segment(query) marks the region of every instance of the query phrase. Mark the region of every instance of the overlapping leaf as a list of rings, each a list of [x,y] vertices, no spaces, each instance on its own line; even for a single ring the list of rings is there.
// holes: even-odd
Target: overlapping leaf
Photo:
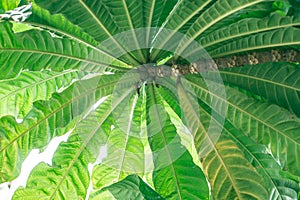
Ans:
[[[229,1],[227,0],[219,0],[204,11],[198,18],[191,26],[187,32],[186,31],[187,38],[184,38],[181,42],[176,53],[180,55],[184,52],[191,42],[201,35],[204,31],[213,26],[221,20],[229,16],[234,13],[246,8],[265,1],[267,0],[249,0],[241,2],[238,0]]]
[[[255,94],[262,96],[271,102],[279,105],[288,109],[293,112],[298,116],[300,116],[300,99],[298,98],[300,93],[300,67],[298,64],[282,63],[267,63],[255,67],[249,66],[232,68],[224,69],[219,72],[225,82],[235,85],[250,91]],[[214,72],[210,72],[211,76],[207,77],[213,77]]]
[[[232,199],[237,198],[241,199],[256,198],[261,199],[268,197],[268,194],[264,183],[260,181],[261,177],[251,166],[249,162],[245,159],[243,154],[239,151],[237,146],[229,139],[221,135],[222,130],[222,126],[216,123],[211,123],[211,119],[216,115],[214,114],[204,115],[203,111],[198,105],[197,99],[195,99],[193,91],[185,82],[177,86],[178,88],[179,102],[182,107],[186,124],[193,136],[196,149],[200,158],[203,159],[203,166],[207,176],[211,184],[212,188],[213,197],[217,199]],[[226,111],[226,107],[220,105],[220,108]],[[209,105],[217,105],[217,102],[213,102]],[[239,160],[238,164],[233,160]]]
[[[98,190],[113,183],[120,181],[130,174],[139,174],[142,176],[147,171],[146,166],[146,153],[144,148],[144,144],[147,139],[145,136],[146,131],[142,123],[146,120],[142,118],[143,114],[141,109],[142,107],[142,98],[138,99],[138,95],[134,95],[130,100],[128,105],[126,100],[120,103],[120,105],[114,112],[114,124],[115,128],[111,131],[107,141],[107,154],[100,164],[94,167],[92,177],[94,190]]]
[[[208,190],[205,178],[202,171],[193,161],[191,156],[186,149],[181,143],[180,139],[176,133],[175,126],[171,123],[168,115],[164,112],[164,108],[162,106],[162,100],[159,94],[155,88],[155,86],[150,85],[147,91],[147,128],[150,146],[153,153],[154,166],[153,179],[154,186],[157,192],[165,198],[172,199],[208,199]]]
[[[276,29],[292,26],[298,26],[300,23],[300,15],[290,16],[284,16],[284,17],[277,13],[272,13],[271,15],[262,19],[258,18],[247,18],[239,21],[235,23],[231,23],[228,27],[224,27],[216,31],[202,37],[200,41],[202,46],[207,49],[208,47],[212,48],[216,46],[214,45],[220,46],[226,41],[235,39],[249,35],[271,30]]]
[[[95,162],[97,158],[101,146],[95,145],[95,144],[106,144],[107,136],[101,126],[105,124],[114,110],[131,92],[133,88],[128,88],[126,93],[116,102],[112,103],[110,98],[103,103],[94,111],[77,123],[77,125],[68,142],[62,144],[54,157],[53,166],[44,168],[38,166],[32,177],[29,181],[29,185],[27,187],[16,192],[14,199],[25,198],[32,199],[32,190],[38,191],[38,194],[33,198],[38,199],[53,199],[85,198],[89,184],[89,176],[86,164]],[[37,177],[40,175],[36,175],[45,173],[46,172],[50,172],[51,176]],[[40,180],[42,178],[44,184],[35,184],[36,180]],[[90,130],[86,130],[88,126]],[[79,171],[83,173],[78,173]]]
[[[76,42],[69,39],[61,39],[50,35],[47,31],[31,30],[26,32],[15,34],[12,32],[10,23],[0,23],[1,38],[0,39],[0,51],[1,55],[0,60],[1,65],[0,67],[1,73],[0,78],[5,79],[16,76],[21,70],[28,69],[32,71],[38,71],[44,69],[50,69],[53,71],[61,71],[69,69],[81,69],[81,70],[98,72],[111,71],[118,69],[120,67],[111,68],[107,65],[114,65],[123,66],[116,59],[112,57],[88,47],[81,43]]]
[[[266,32],[255,34],[255,35],[236,40],[233,41],[213,50],[209,51],[210,55],[213,57],[221,57],[229,55],[243,52],[263,49],[268,48],[278,48],[286,46],[296,46],[300,44],[300,40],[298,36],[300,33],[300,28],[289,27],[285,28]]]
[[[231,123],[227,121],[223,124],[220,120],[220,116],[213,116],[212,120],[216,121],[218,126],[223,127],[223,133],[237,145],[242,151],[246,158],[263,178],[265,180],[266,188],[269,193],[269,199],[284,199],[288,198],[293,199],[297,199],[297,195],[299,191],[299,187],[297,181],[289,179],[287,173],[283,171],[280,166],[271,154],[270,154],[265,146],[260,144],[255,143],[252,139],[248,137],[239,130],[234,127]],[[210,112],[211,109],[206,104],[200,103],[203,108],[201,111],[202,115],[211,115]]]
[[[22,163],[31,149],[44,147],[52,138],[58,134],[57,129],[65,127],[74,119],[78,116],[86,112],[102,97],[110,94],[114,86],[119,79],[120,76],[116,75],[107,77],[103,76],[99,82],[99,77],[81,82],[78,82],[78,85],[71,87],[62,93],[53,95],[50,101],[46,102],[41,101],[34,104],[33,110],[29,113],[21,124],[19,124],[11,117],[4,117],[0,119],[1,126],[1,136],[0,161],[1,182],[4,182],[12,180],[19,174]],[[91,87],[91,85],[98,83],[98,87]],[[64,132],[59,133],[63,134]]]
[[[68,71],[62,72],[60,73],[47,71],[37,72],[23,72],[17,77],[13,79],[2,81],[0,83],[0,117],[7,115],[11,115],[16,117],[18,119],[23,119],[32,107],[33,102],[40,100],[49,100],[52,94],[59,91],[64,89],[70,86],[70,84],[79,79],[84,77],[86,74],[82,72],[78,71],[73,71]]]
[[[251,138],[255,139],[256,142],[269,146],[273,155],[279,162],[282,168],[291,172],[296,175],[299,175],[299,162],[300,162],[298,153],[300,149],[300,134],[299,136],[300,125],[297,120],[291,120],[290,113],[277,106],[259,102],[236,90],[229,87],[226,87],[227,98],[220,96],[217,91],[220,86],[218,83],[215,83],[215,90],[209,90],[205,89],[204,84],[200,79],[190,77],[192,86],[195,90],[198,97],[210,106],[210,102],[228,103],[228,108],[226,116],[221,114],[222,116],[227,118],[234,126],[242,131]]]
[[[131,176],[127,176],[124,180],[111,185],[98,192],[91,195],[91,199],[99,199],[104,197],[102,196],[103,192],[108,191],[112,194],[113,194],[116,199],[130,199],[141,200],[164,199],[158,194],[150,187],[139,177],[136,175],[129,175]]]

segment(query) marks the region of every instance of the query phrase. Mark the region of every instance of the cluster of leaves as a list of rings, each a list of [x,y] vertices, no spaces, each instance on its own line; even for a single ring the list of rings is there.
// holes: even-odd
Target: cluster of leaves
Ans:
[[[299,199],[300,164],[300,63],[275,62],[203,72],[198,74],[187,74],[183,77],[163,77],[140,84],[140,94],[136,94],[136,83],[140,81],[139,74],[130,71],[148,63],[159,63],[172,55],[172,62],[176,63],[184,57],[193,60],[209,56],[213,58],[277,49],[291,48],[298,52],[300,43],[300,15],[295,10],[297,1],[246,0],[87,0],[34,0],[30,17],[23,22],[15,23],[11,17],[0,22],[0,182],[13,181],[20,173],[22,163],[32,149],[43,150],[53,138],[71,132],[68,141],[61,143],[53,156],[52,165],[41,163],[33,169],[25,188],[19,188],[14,195],[14,199],[217,199]],[[3,0],[0,4],[0,13],[29,3],[21,0]],[[104,146],[107,156],[99,162],[102,152]]]

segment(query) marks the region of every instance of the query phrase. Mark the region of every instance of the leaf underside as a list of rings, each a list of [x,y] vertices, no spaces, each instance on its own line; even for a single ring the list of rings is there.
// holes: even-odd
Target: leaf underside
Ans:
[[[299,199],[300,174],[300,37],[300,19],[296,1],[246,0],[152,0],[114,0],[56,0],[12,1],[2,0],[0,6],[0,182],[12,182],[20,174],[23,161],[33,149],[44,150],[53,138],[69,133],[68,140],[59,145],[52,159],[52,164],[40,163],[31,172],[26,185],[16,190],[12,199],[204,199]],[[163,67],[155,65],[164,62]]]

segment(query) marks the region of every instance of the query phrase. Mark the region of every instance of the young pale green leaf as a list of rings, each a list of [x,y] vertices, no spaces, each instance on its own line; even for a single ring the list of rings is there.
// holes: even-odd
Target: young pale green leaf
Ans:
[[[300,116],[300,100],[298,97],[300,93],[300,68],[299,64],[283,63],[268,63],[264,64],[255,66],[257,67],[249,66],[239,67],[223,69],[219,71],[220,74],[225,82],[235,85],[250,91],[255,94],[265,97],[269,102],[275,103],[283,107],[288,109],[293,112],[298,116]],[[211,75],[216,72],[210,72]]]
[[[109,191],[115,198],[116,199],[121,200],[126,199],[143,200],[164,199],[158,194],[137,175],[130,175],[125,178],[125,179],[121,181],[104,188],[102,190],[92,193],[90,197],[92,200],[95,199],[103,199],[102,195],[104,191]]]
[[[176,132],[176,128],[171,122],[168,115],[165,110],[162,103],[162,99],[160,95],[153,85],[149,85],[147,89],[147,101],[146,105],[147,115],[147,130],[151,149],[153,153],[154,166],[153,179],[154,186],[157,192],[165,198],[172,199],[207,199],[209,198],[207,182],[202,171],[193,161],[191,156],[182,144],[180,139]]]
[[[222,135],[214,146],[214,150],[209,153],[203,160],[204,169],[212,186],[212,192],[215,199],[234,199],[236,198],[241,200],[244,199],[268,199],[268,193],[262,181],[262,178],[255,170],[245,158],[243,154],[237,145],[223,135]]]
[[[300,29],[292,27],[285,28],[259,33],[233,41],[222,46],[208,51],[211,56],[215,58],[244,52],[258,50],[268,48],[278,48],[288,46],[296,46],[300,45],[300,38],[299,40]]]
[[[42,163],[35,167],[31,173],[27,182],[26,188],[20,188],[14,193],[13,200],[21,200],[60,199],[85,199],[87,189],[89,185],[89,176],[87,159],[86,158],[88,155],[83,156],[84,152],[79,156],[75,153],[79,151],[82,144],[80,139],[75,139],[71,136],[67,143],[62,143],[55,154],[53,160],[54,164],[50,166],[44,163]]]
[[[32,190],[38,191],[34,199],[72,199],[85,198],[89,184],[89,176],[87,168],[87,163],[94,163],[97,159],[101,144],[105,144],[108,136],[104,133],[102,125],[107,122],[107,121],[114,110],[132,90],[132,88],[128,88],[128,92],[123,94],[119,101],[112,103],[111,98],[107,99],[98,106],[96,110],[88,114],[87,118],[82,118],[78,123],[71,136],[70,137],[68,142],[61,144],[53,159],[53,166],[42,169],[38,168],[34,171],[27,187],[16,192],[14,199],[21,199],[25,196],[28,200],[34,198],[31,196]],[[45,171],[51,172],[51,176],[43,176],[43,178],[37,176],[36,174],[45,173]],[[90,130],[86,130],[88,126]]]
[[[20,172],[21,165],[31,149],[36,148],[43,148],[53,137],[57,135],[57,129],[67,126],[72,120],[88,111],[100,98],[110,94],[114,86],[121,76],[117,75],[108,75],[100,78],[96,77],[92,79],[78,82],[73,86],[69,88],[62,93],[58,94],[54,94],[50,100],[46,102],[42,101],[35,103],[32,110],[25,118],[23,122],[19,124],[11,117],[4,117],[0,119],[1,128],[0,135],[1,140],[0,151],[0,161],[1,182],[12,181]],[[98,83],[98,87],[92,87],[92,85]]]
[[[79,71],[73,71],[69,71],[61,72],[62,73],[48,71],[36,72],[23,72],[17,77],[13,79],[5,80],[0,82],[0,117],[7,115],[11,115],[18,119],[23,119],[28,113],[31,110],[33,102],[40,100],[49,100],[52,94],[59,91],[63,90],[69,87],[73,82],[82,78],[87,74]]]
[[[266,188],[269,193],[269,199],[278,199],[282,200],[288,198],[293,199],[297,199],[297,194],[299,190],[299,186],[296,181],[288,179],[286,176],[277,162],[268,151],[264,145],[258,144],[256,143],[250,138],[234,127],[227,119],[223,125],[220,121],[220,116],[212,116],[212,120],[216,121],[218,126],[223,127],[223,134],[224,134],[233,141],[234,141],[244,154],[246,158],[263,178],[266,183]],[[210,112],[211,108],[205,104],[201,103],[201,111],[202,115],[209,115],[211,116]]]
[[[10,23],[0,23],[1,38],[0,39],[0,50],[1,54],[0,61],[1,65],[0,68],[1,72],[0,79],[7,79],[16,76],[21,70],[28,69],[31,71],[37,71],[43,69],[50,69],[53,71],[62,71],[68,69],[78,69],[86,71],[102,72],[107,71],[120,70],[120,67],[108,67],[117,63],[118,66],[127,67],[121,64],[123,63],[118,63],[116,59],[108,55],[95,50],[83,44],[67,38],[59,38],[51,36],[48,31],[32,30],[16,34],[12,32]]]
[[[226,86],[227,99],[219,95],[218,90],[220,86],[218,83],[214,83],[215,90],[209,90],[205,89],[203,81],[199,77],[191,76],[188,79],[194,89],[197,96],[204,102],[210,106],[210,102],[228,103],[227,115],[221,114],[222,117],[226,117],[234,126],[242,131],[257,142],[265,145],[270,148],[273,155],[278,161],[283,170],[287,170],[295,175],[299,176],[300,162],[298,152],[300,152],[300,134],[299,136],[300,124],[298,120],[291,120],[291,113],[275,105],[259,102],[232,88]],[[207,80],[206,82],[211,82]]]
[[[142,105],[142,99],[135,95],[129,100],[129,105],[127,101],[121,102],[119,107],[114,112],[115,128],[111,131],[107,140],[107,150],[106,148],[107,155],[100,164],[94,167],[92,176],[93,188],[97,190],[123,179],[127,176],[133,173],[143,175],[146,170],[145,163],[146,163],[145,158],[144,140],[146,139],[143,133],[147,133],[141,123],[146,119],[142,118],[143,114],[140,108]]]
[[[186,125],[193,136],[195,145],[199,158],[204,159],[203,164],[204,169],[212,187],[212,194],[215,199],[235,199],[233,198],[243,199],[254,198],[263,199],[268,196],[265,184],[260,181],[261,177],[251,166],[249,162],[244,158],[242,152],[237,152],[234,154],[231,153],[239,149],[234,144],[234,143],[221,135],[222,127],[220,127],[215,123],[211,123],[213,115],[204,115],[204,114],[201,108],[198,104],[198,100],[193,95],[193,89],[189,87],[185,81],[182,80],[177,86],[179,99],[184,115]],[[221,141],[228,143],[226,149],[232,152],[224,152],[217,146],[222,144],[217,144]],[[219,104],[215,102],[211,102],[210,106],[215,105]],[[237,165],[235,165],[234,159],[239,160]],[[222,106],[220,107],[226,110],[226,107]],[[229,159],[229,155],[232,157]],[[243,177],[242,174],[246,174]],[[249,185],[246,187],[243,185]]]

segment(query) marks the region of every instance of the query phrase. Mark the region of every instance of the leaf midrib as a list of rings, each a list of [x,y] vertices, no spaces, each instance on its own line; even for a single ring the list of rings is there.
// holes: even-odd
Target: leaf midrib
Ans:
[[[72,161],[69,165],[61,180],[57,185],[49,199],[50,200],[52,200],[55,194],[59,189],[59,188],[68,175],[71,169],[78,159],[82,152],[90,141],[93,138],[97,131],[101,126],[113,110],[122,102],[124,98],[126,98],[128,94],[132,91],[133,88],[129,88],[127,92],[125,92],[121,99],[120,97],[117,102],[116,100],[117,103],[113,104],[111,108],[106,112],[104,117],[101,120],[93,131],[85,141],[82,145]]]
[[[171,169],[172,169],[175,180],[177,192],[179,196],[179,199],[181,200],[183,199],[181,193],[179,185],[179,180],[178,182],[177,174],[174,167],[173,161],[170,155],[169,149],[167,147],[166,149],[168,158],[171,163]],[[160,127],[159,128],[161,135],[163,139],[164,145],[166,148],[167,144],[164,131],[163,132],[163,127],[161,123],[160,116],[157,110],[158,109],[155,109],[156,118],[158,122]],[[151,94],[152,102],[156,103],[153,105],[155,106],[157,105],[156,102],[154,87],[152,84],[149,89],[151,89]],[[156,108],[158,107],[154,107]]]
[[[79,2],[87,11],[97,23],[105,32],[109,37],[109,39],[111,39],[118,47],[120,49],[126,52],[127,52],[116,40],[113,36],[107,29],[104,25],[97,17],[92,11],[83,1],[84,0],[78,0]],[[139,65],[139,62],[134,59],[131,55],[132,54],[126,54],[129,60],[136,65]]]
[[[64,108],[72,102],[73,102],[78,99],[88,94],[89,93],[99,89],[103,87],[104,89],[107,86],[113,85],[118,82],[118,80],[116,81],[108,83],[110,84],[105,84],[87,91],[84,93],[80,95],[75,98],[73,98],[69,101],[68,101],[64,104],[63,104],[52,112],[47,115],[41,120],[37,122],[32,126],[28,128],[24,131],[19,134],[16,138],[12,140],[5,146],[1,149],[0,150],[1,153],[3,151],[17,140],[24,136],[27,132],[29,132],[34,128],[38,126],[44,121],[51,117],[51,116],[55,114],[60,110]]]
[[[196,84],[191,81],[188,81],[197,88],[204,91],[217,98],[223,100],[221,101],[225,102],[236,109],[241,111],[243,113],[249,116],[262,124],[267,127],[268,127],[277,133],[281,133],[279,134],[286,138],[287,138],[298,146],[300,146],[297,142],[290,137],[284,134],[285,133],[281,131],[261,120],[245,110],[243,110],[237,106],[227,100],[228,99],[224,100],[224,99],[209,91],[204,88],[203,88]]]
[[[199,124],[204,133],[205,133],[206,137],[209,141],[211,146],[218,157],[218,158],[225,170],[227,175],[229,178],[236,193],[240,200],[241,199],[242,199],[239,193],[239,191],[232,176],[231,177],[231,173],[229,173],[229,171],[227,167],[222,159],[221,155],[220,154],[216,148],[213,141],[211,139],[203,124],[199,118],[200,117],[196,117],[199,119]],[[182,84],[179,85],[179,86],[184,94],[185,92],[185,91],[182,86]],[[184,95],[184,96],[187,100],[187,102],[190,102],[187,97],[187,95]],[[197,114],[194,109],[190,109],[195,113],[195,116],[197,116]],[[199,130],[199,128],[197,128],[196,132],[200,131]],[[191,104],[188,105],[192,106]],[[195,136],[194,133],[193,136]]]
[[[226,41],[231,40],[235,38],[242,37],[248,35],[252,35],[256,33],[264,32],[277,29],[284,28],[292,26],[299,26],[300,24],[300,22],[296,22],[298,23],[293,23],[281,25],[268,27],[261,29],[259,29],[242,33],[237,34],[229,36],[230,37],[224,37],[216,40],[212,42],[206,43],[206,44],[202,46],[202,48],[206,48],[215,44],[217,44]]]
[[[125,158],[126,150],[128,144],[129,134],[130,136],[130,131],[132,126],[133,120],[132,120],[134,115],[134,111],[138,98],[137,93],[134,98],[134,101],[131,107],[131,111],[129,116],[128,119],[128,124],[129,124],[126,131],[126,136],[125,140],[124,151],[121,152],[123,152],[121,158],[121,164],[117,179],[118,180],[120,180],[121,172],[121,171],[123,167]]]
[[[241,77],[252,79],[263,82],[265,82],[275,85],[282,86],[280,87],[286,88],[297,91],[300,91],[300,88],[293,87],[285,84],[266,79],[251,75],[229,71],[220,70],[219,73],[224,74],[225,74]]]
[[[45,82],[47,82],[53,79],[55,79],[61,76],[63,76],[69,73],[71,74],[75,72],[79,72],[76,70],[70,70],[72,71],[68,71],[62,72],[53,76],[51,76],[45,79],[42,79],[45,77],[38,77],[40,80],[36,82],[34,82],[25,86],[26,87],[21,87],[17,89],[12,91],[4,96],[3,95],[0,99],[0,103],[3,99],[10,97],[8,96],[12,96],[12,95],[17,93],[22,90],[26,90],[28,88],[39,85]],[[17,80],[9,80],[9,82],[17,81],[20,82]],[[49,75],[48,73],[47,75]],[[24,82],[23,80],[22,82]]]
[[[62,57],[68,59],[90,64],[94,65],[98,65],[103,67],[106,66],[106,67],[118,70],[129,70],[126,68],[120,67],[107,64],[108,63],[102,63],[98,61],[92,60],[85,58],[76,57],[71,55],[61,54],[54,52],[45,51],[41,50],[21,49],[15,48],[0,48],[0,51],[9,51],[26,53],[39,54],[44,55],[48,55],[58,57]]]
[[[211,27],[216,23],[226,17],[238,11],[248,7],[259,3],[264,1],[266,0],[255,0],[255,1],[248,3],[234,9],[229,12],[225,13],[225,14],[218,17],[214,20],[207,24],[197,32],[197,33],[190,37],[188,41],[182,46],[177,51],[177,56],[175,58],[177,59],[178,57],[191,43],[193,41],[206,30],[210,27]],[[199,17],[199,18],[204,15],[204,13]]]
[[[212,1],[213,0],[207,0],[204,4],[197,9],[189,15],[190,17],[185,19],[182,23],[178,24],[179,25],[175,28],[172,28],[173,31],[169,35],[164,41],[166,41],[162,43],[162,44],[155,48],[159,49],[163,49],[162,48],[173,35],[176,34],[179,29],[183,26],[200,11]],[[153,38],[156,38],[159,33],[166,27],[167,23],[173,15],[168,15],[171,16],[167,18],[162,26],[155,37]],[[177,7],[181,4],[179,3],[184,1],[178,1],[176,5],[175,5],[173,9],[170,13],[173,11],[175,12]],[[155,51],[152,56],[153,58],[153,60],[155,60],[159,52],[160,51]]]
[[[242,142],[231,133],[227,127],[228,126],[223,126],[214,116],[209,113],[204,109],[203,110],[207,115],[211,116],[216,123],[220,125],[219,126],[223,127],[223,128],[226,132],[229,135],[239,144],[248,152],[251,156],[259,165],[269,179],[272,184],[274,188],[276,188],[277,193],[281,195],[274,181],[270,175],[257,158]],[[280,195],[280,199],[282,200],[281,196]]]
[[[29,23],[23,22],[29,25],[37,26],[38,27],[42,27],[46,29],[51,30],[55,32],[60,33],[63,35],[68,36],[68,37],[73,39],[95,50],[96,51],[120,62],[125,65],[129,65],[128,64],[121,60],[117,58],[105,51],[85,41],[80,38],[74,36],[67,32],[60,30],[62,29],[57,29],[51,26],[48,26],[44,24],[42,24],[35,22],[27,22]]]
[[[242,48],[235,50],[231,51],[227,51],[224,53],[211,53],[217,50],[222,49],[223,47],[215,49],[214,51],[210,51],[210,56],[211,54],[213,58],[217,58],[222,57],[229,55],[236,54],[243,52],[246,52],[261,49],[267,49],[265,48],[271,49],[275,47],[291,46],[295,45],[299,45],[300,43],[300,41],[297,41],[293,42],[288,42],[284,43],[282,42],[275,44],[269,44],[257,46],[252,47]],[[234,44],[234,42],[232,43],[228,43],[230,44]],[[226,45],[228,45],[227,43]]]

